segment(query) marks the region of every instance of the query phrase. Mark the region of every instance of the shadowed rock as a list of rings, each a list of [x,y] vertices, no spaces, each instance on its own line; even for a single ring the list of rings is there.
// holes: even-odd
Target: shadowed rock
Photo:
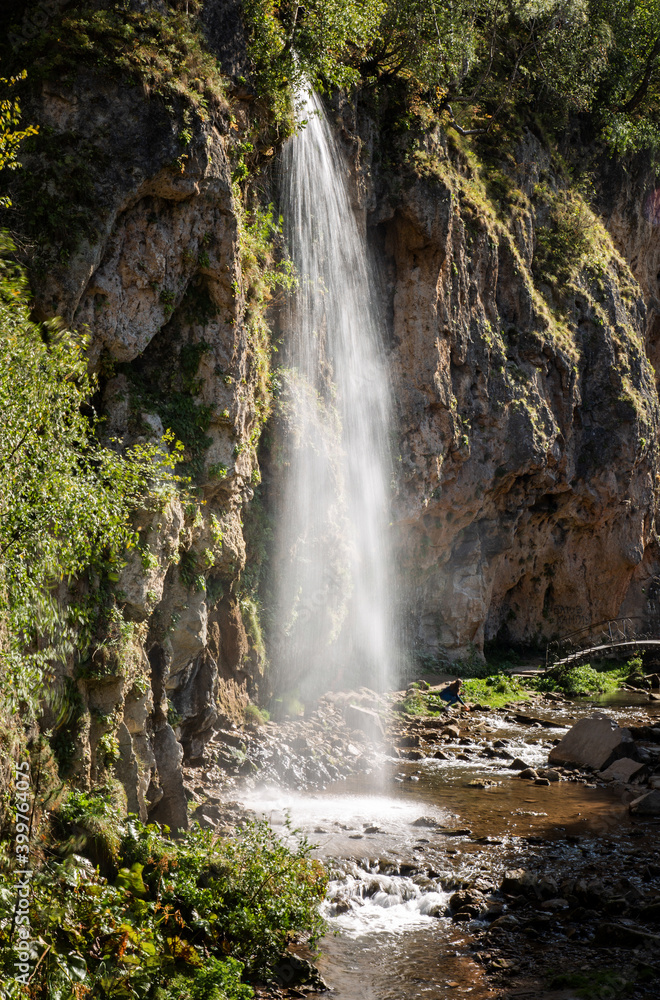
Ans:
[[[627,755],[632,749],[632,739],[630,731],[619,727],[617,723],[608,717],[595,713],[591,718],[579,720],[557,745],[550,752],[549,757],[550,763],[561,764],[585,765],[600,770],[608,766],[611,762]]]

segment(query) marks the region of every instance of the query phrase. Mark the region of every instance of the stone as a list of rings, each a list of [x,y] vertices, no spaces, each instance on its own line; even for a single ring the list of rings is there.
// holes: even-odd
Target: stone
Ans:
[[[436,819],[429,816],[421,816],[411,823],[412,827],[435,828],[439,828],[443,825]]]
[[[376,741],[383,739],[384,736],[383,727],[378,713],[373,710],[354,705],[346,705],[344,709],[344,716],[346,723],[350,728],[361,731],[370,739]]]
[[[564,898],[553,898],[545,901],[540,904],[541,910],[551,913],[558,912],[569,908],[569,903]]]
[[[559,782],[561,779],[561,775],[556,769],[549,768],[538,769],[539,777],[544,778],[548,780],[548,782]]]
[[[629,730],[618,726],[616,722],[604,714],[595,713],[589,718],[579,720],[550,752],[549,757],[550,763],[586,766],[601,770],[614,760],[624,756],[632,749],[632,738]]]
[[[445,726],[441,731],[441,735],[447,737],[454,739],[458,739],[460,736],[460,729],[455,726]]]
[[[636,815],[647,816],[655,816],[660,815],[660,790],[656,789],[646,793],[631,802],[629,806],[630,812]]]
[[[537,772],[532,768],[528,767],[520,772],[518,776],[522,779],[531,780],[536,780],[538,777]],[[548,780],[546,779],[540,779],[543,780]]]
[[[644,770],[645,765],[629,758],[624,757],[616,761],[600,773],[603,780],[616,780],[624,782],[629,782],[634,777]]]
[[[457,912],[463,911],[468,907],[479,907],[483,901],[483,894],[472,889],[460,890],[452,895],[449,900],[449,907],[452,911]]]
[[[544,786],[549,786],[550,782],[548,778],[542,777],[537,777],[535,780],[535,785]]]
[[[522,895],[535,897],[537,894],[537,889],[538,879],[536,875],[523,869],[511,870],[506,872],[501,884],[501,890],[505,895],[514,896]]]
[[[641,928],[630,925],[611,922],[603,922],[597,926],[596,939],[597,943],[607,947],[615,947],[636,948],[641,945],[647,948],[650,954],[657,954],[660,947],[660,935],[650,933]]]
[[[538,881],[536,888],[539,895],[543,900],[551,899],[557,897],[559,892],[557,881],[553,876],[542,876]]]
[[[525,770],[529,768],[529,764],[524,761],[520,758],[514,758],[509,765],[509,769],[521,771]]]
[[[519,926],[519,922],[517,917],[512,914],[504,914],[504,915],[495,919],[490,925],[489,930],[516,930]]]

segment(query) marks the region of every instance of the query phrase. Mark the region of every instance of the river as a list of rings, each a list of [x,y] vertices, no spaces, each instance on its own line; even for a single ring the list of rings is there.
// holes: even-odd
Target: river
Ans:
[[[525,710],[554,727],[516,722],[510,713],[490,712],[470,721],[470,736],[443,742],[441,751],[448,759],[429,757],[414,761],[385,757],[370,774],[356,775],[306,796],[274,787],[260,788],[245,795],[243,804],[269,817],[277,829],[287,816],[317,844],[315,853],[329,865],[334,875],[323,908],[331,931],[322,942],[318,966],[336,1000],[446,1000],[459,996],[482,998],[500,996],[488,983],[483,961],[475,961],[475,935],[487,925],[478,919],[459,925],[443,914],[454,890],[471,885],[487,895],[495,893],[506,870],[522,868],[567,877],[606,868],[640,879],[635,860],[643,852],[653,853],[657,827],[639,825],[630,819],[627,804],[632,795],[624,789],[594,782],[564,780],[541,786],[522,779],[508,767],[510,760],[488,757],[500,746],[534,766],[544,766],[550,748],[578,718],[593,713],[593,701]],[[596,706],[622,723],[660,718],[660,705],[630,704],[640,699],[626,695],[622,700]]]

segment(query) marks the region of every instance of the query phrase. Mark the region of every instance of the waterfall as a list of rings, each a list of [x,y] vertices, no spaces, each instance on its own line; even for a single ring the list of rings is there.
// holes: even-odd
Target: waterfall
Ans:
[[[300,281],[284,316],[284,354],[279,405],[284,428],[281,452],[276,568],[277,615],[275,660],[281,689],[297,689],[303,698],[329,688],[359,685],[384,688],[392,674],[394,638],[388,545],[390,467],[389,450],[390,392],[365,238],[358,226],[349,196],[347,163],[335,141],[319,98],[313,93],[304,98],[305,127],[286,144],[282,156],[281,191],[285,238]]]

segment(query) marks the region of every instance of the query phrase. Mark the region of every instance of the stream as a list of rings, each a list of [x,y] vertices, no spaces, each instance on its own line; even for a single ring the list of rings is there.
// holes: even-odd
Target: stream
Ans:
[[[458,924],[444,914],[453,892],[469,885],[487,895],[496,891],[506,870],[522,868],[563,877],[578,876],[603,866],[634,880],[640,878],[639,858],[653,851],[654,824],[638,827],[628,814],[631,793],[602,783],[565,780],[541,786],[522,779],[508,767],[510,761],[491,756],[501,745],[533,766],[544,767],[552,745],[578,718],[592,714],[595,706],[623,723],[659,720],[660,708],[628,694],[623,698],[524,709],[554,728],[513,721],[511,715],[493,712],[471,722],[470,737],[442,744],[442,752],[453,759],[384,759],[369,773],[352,776],[311,794],[300,794],[272,786],[245,793],[242,803],[281,828],[287,816],[316,846],[314,854],[328,864],[333,876],[322,908],[331,932],[323,939],[318,967],[335,1000],[444,1000],[459,996],[482,998],[502,996],[487,983],[483,964],[474,960],[474,934],[488,926],[480,919]],[[520,997],[547,995],[531,992]]]

